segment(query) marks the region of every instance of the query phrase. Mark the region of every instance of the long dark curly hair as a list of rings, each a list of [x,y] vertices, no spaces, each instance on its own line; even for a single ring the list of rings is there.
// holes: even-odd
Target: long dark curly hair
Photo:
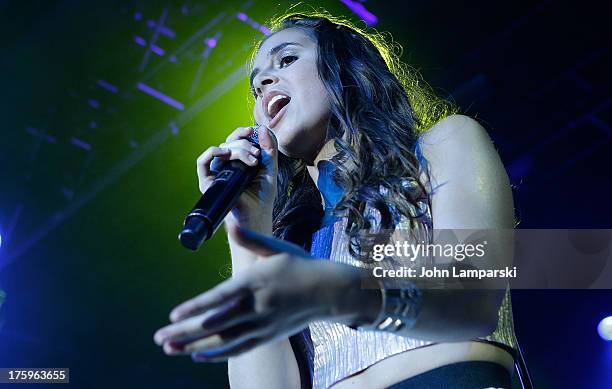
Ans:
[[[301,28],[318,43],[317,72],[331,100],[327,139],[333,139],[337,153],[331,160],[335,166],[334,179],[345,192],[333,211],[335,216],[348,218],[345,233],[350,237],[350,252],[355,258],[361,256],[359,235],[365,230],[371,230],[372,224],[364,215],[365,205],[369,204],[380,212],[378,230],[393,231],[397,220],[394,215],[405,215],[413,225],[416,221],[417,202],[425,200],[430,205],[428,192],[418,177],[426,170],[415,154],[417,137],[441,119],[457,111],[454,104],[437,96],[414,69],[399,61],[401,47],[392,43],[382,34],[366,32],[347,21],[322,12],[309,14],[295,13],[275,18],[270,24],[273,33],[290,28]],[[304,161],[279,154],[278,194],[274,207],[273,233],[276,237],[294,242],[308,249],[312,232],[318,227],[323,213],[320,194],[308,172]]]

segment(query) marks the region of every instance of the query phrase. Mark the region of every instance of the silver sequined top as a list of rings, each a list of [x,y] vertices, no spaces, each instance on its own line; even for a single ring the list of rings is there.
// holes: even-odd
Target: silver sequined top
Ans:
[[[309,324],[310,334],[314,349],[314,374],[312,378],[313,389],[327,388],[345,378],[361,371],[381,360],[393,355],[435,343],[392,334],[387,332],[356,330],[342,324],[325,321],[316,321]],[[498,324],[494,332],[488,336],[477,340],[500,343],[511,348],[516,349],[509,289],[507,289],[498,313]],[[359,267],[367,267],[364,263],[356,261],[349,253],[348,240],[347,236],[343,233],[347,220],[343,218],[334,224],[330,260]],[[428,207],[422,208],[423,202],[420,206],[423,216],[415,230],[404,217],[400,222],[400,228],[411,229],[415,236],[426,237],[427,241],[431,241],[432,230],[431,215]],[[366,214],[378,213],[375,209],[367,207]]]

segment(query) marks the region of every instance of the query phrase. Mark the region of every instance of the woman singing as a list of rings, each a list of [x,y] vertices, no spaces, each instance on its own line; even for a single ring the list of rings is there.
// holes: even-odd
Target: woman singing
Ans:
[[[233,276],[212,289],[176,307],[170,316],[173,323],[156,332],[155,341],[170,355],[191,355],[195,361],[228,361],[230,385],[233,389],[249,388],[510,388],[515,344],[508,290],[427,289],[415,279],[404,288],[389,288],[381,281],[378,288],[362,288],[361,276],[373,263],[362,255],[362,231],[410,231],[412,236],[431,236],[432,231],[446,229],[513,229],[513,199],[506,172],[485,130],[473,119],[457,114],[452,104],[436,97],[411,68],[402,65],[380,35],[366,33],[333,17],[296,14],[281,18],[272,31],[258,46],[252,62],[251,87],[255,99],[254,118],[259,127],[260,150],[246,139],[255,129],[242,126],[231,133],[224,144],[207,149],[196,161],[201,192],[205,191],[214,178],[209,168],[213,158],[238,159],[249,165],[263,164],[258,177],[225,220],[233,267]],[[488,249],[505,251],[501,242],[491,241]]]

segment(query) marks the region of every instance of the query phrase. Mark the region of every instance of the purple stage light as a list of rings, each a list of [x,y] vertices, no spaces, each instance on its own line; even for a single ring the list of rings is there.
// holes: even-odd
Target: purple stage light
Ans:
[[[138,89],[167,104],[177,109],[182,110],[184,109],[184,105],[178,101],[169,96],[168,96],[157,90],[141,82],[139,82],[137,86]]]
[[[90,151],[91,149],[91,145],[88,143],[80,139],[73,137],[70,140],[70,142],[74,145],[87,151]]]
[[[366,9],[364,5],[356,1],[348,0],[339,0],[344,4],[353,12],[359,16],[368,26],[372,26],[376,24],[378,20],[376,16]]]
[[[176,35],[176,33],[171,29],[165,26],[161,26],[160,29],[160,33],[161,33],[169,37],[170,38],[174,38]]]
[[[68,188],[64,187],[62,188],[62,192],[66,198],[66,199],[71,200],[73,199],[74,195],[74,191]]]
[[[100,106],[99,102],[97,100],[93,99],[89,99],[88,102],[90,106],[96,109],[98,109]]]
[[[167,36],[171,38],[175,38],[176,34],[173,30],[163,25],[157,26],[157,23],[153,20],[148,20],[147,23],[147,27],[151,28],[152,29],[158,26],[157,30],[162,34]]]
[[[134,41],[139,45],[146,47],[146,40],[143,38],[139,36],[134,36]]]
[[[163,56],[165,54],[165,50],[155,45],[151,45],[151,51],[160,56]]]
[[[607,341],[612,341],[612,316],[608,316],[601,321],[598,326],[598,332],[601,338]]]
[[[267,26],[262,25],[251,19],[245,13],[241,12],[240,12],[236,14],[236,17],[240,20],[249,24],[250,26],[266,35],[270,35],[271,31]]]
[[[2,246],[2,236],[0,233],[0,249]]]
[[[141,20],[142,18],[142,14],[139,12],[135,12],[134,15],[134,20],[137,21]]]
[[[205,43],[208,47],[213,48],[216,46],[217,42],[218,41],[214,38],[207,38],[206,40],[205,38]]]
[[[113,93],[117,93],[118,92],[118,88],[112,84],[104,80],[98,80],[97,83],[98,86],[109,91]]]
[[[169,61],[175,63],[176,61],[176,57],[175,55],[171,55],[169,59],[171,60]]]
[[[45,140],[50,143],[55,143],[57,142],[57,138],[53,136],[46,133],[45,131],[41,130],[31,127],[26,127],[26,132],[33,135]]]
[[[153,34],[151,38],[150,45],[151,50],[147,50],[144,54],[143,59],[139,67],[140,72],[144,71],[145,67],[146,67],[149,60],[150,55],[150,51],[153,51],[155,54],[160,55],[163,50],[160,49],[155,46],[157,39],[160,32],[160,26],[163,27],[166,17],[167,17],[168,9],[165,7],[158,21],[156,22],[155,27]],[[154,51],[154,45],[157,49]]]
[[[170,126],[172,134],[174,135],[178,135],[179,131],[179,130],[175,123],[174,122],[170,122],[169,126]]]
[[[517,159],[508,165],[507,170],[511,179],[514,181],[519,181],[524,178],[528,176],[532,169],[534,164],[534,158],[532,154],[527,154]]]

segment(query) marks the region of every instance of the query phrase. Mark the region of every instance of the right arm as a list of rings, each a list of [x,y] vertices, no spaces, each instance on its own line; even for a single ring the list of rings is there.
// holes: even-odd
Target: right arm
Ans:
[[[300,376],[297,362],[288,338],[283,338],[275,342],[270,342],[237,356],[228,359],[228,374],[231,389],[271,389],[300,388]],[[259,175],[254,181],[254,187],[248,188],[242,196],[237,207],[239,211],[230,213],[225,220],[226,223],[234,223],[272,237],[272,208],[276,191],[277,157],[276,141],[265,131],[261,131],[259,139],[263,155],[261,159],[265,165]],[[210,184],[211,176],[208,168],[213,157],[218,156],[227,159],[241,159],[247,164],[251,146],[243,140],[251,133],[243,128],[239,128],[228,137],[227,141],[218,148],[209,149],[198,161],[198,174],[200,181],[200,188],[203,192]],[[248,269],[255,261],[257,257],[253,252],[237,244],[229,235],[228,240],[231,255],[233,276]],[[241,215],[238,221],[237,215]]]
[[[264,344],[240,355],[228,359],[228,372],[230,387],[234,389],[271,389],[300,388],[300,376],[297,362],[288,338],[282,338],[281,340]],[[228,237],[229,246],[231,251],[233,275],[246,270],[256,260],[256,255],[249,250],[239,245]],[[268,231],[258,231],[267,235],[272,235],[271,226]]]

